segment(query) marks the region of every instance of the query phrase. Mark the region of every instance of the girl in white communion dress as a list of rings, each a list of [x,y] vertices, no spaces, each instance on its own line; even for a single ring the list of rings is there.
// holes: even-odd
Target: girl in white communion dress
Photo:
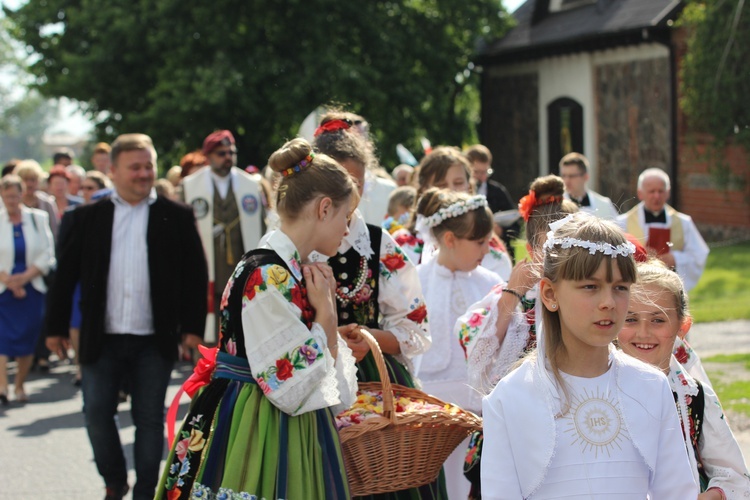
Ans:
[[[622,327],[627,313],[630,287],[636,280],[634,249],[616,225],[579,212],[553,224],[543,248],[544,260],[538,300],[542,302],[542,322],[537,333],[537,354],[526,358],[521,365],[501,380],[483,402],[484,444],[481,467],[482,497],[488,499],[604,498],[678,500],[697,498],[698,492],[682,440],[680,425],[668,381],[661,372],[614,349],[611,344]]]
[[[446,189],[429,188],[420,199],[417,208],[417,226],[439,250],[433,258],[419,265],[417,269],[425,299],[432,337],[432,345],[415,364],[425,392],[473,412],[481,412],[481,398],[468,384],[468,375],[464,351],[452,329],[456,320],[473,303],[485,296],[492,287],[502,282],[500,276],[479,265],[488,252],[493,220],[485,197],[453,192]],[[467,441],[458,446],[445,463],[446,483],[449,498],[468,498],[470,483],[463,475],[463,465]]]

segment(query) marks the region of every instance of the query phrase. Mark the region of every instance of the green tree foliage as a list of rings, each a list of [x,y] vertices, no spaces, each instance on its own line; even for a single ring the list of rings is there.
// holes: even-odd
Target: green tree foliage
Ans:
[[[256,0],[217,0],[213,2],[194,0],[31,0],[16,11],[5,11],[15,24],[14,35],[39,57],[31,67],[38,89],[46,96],[66,96],[85,103],[85,110],[98,121],[98,135],[105,138],[124,132],[141,131],[152,135],[160,151],[174,161],[178,155],[198,147],[206,134],[219,127],[233,130],[239,142],[241,164],[262,163],[286,138],[293,137],[305,116],[321,104],[340,103],[368,117],[386,165],[394,164],[396,143],[402,142],[416,150],[419,136],[426,135],[435,143],[459,144],[475,134],[471,121],[478,109],[476,78],[470,71],[463,75],[482,39],[501,36],[510,21],[497,0],[394,0],[390,1],[294,0],[275,2]]]
[[[744,0],[714,0],[706,1],[690,0],[684,10],[681,21],[690,33],[687,52],[682,69],[683,85],[681,106],[689,118],[692,126],[699,131],[711,133],[716,139],[719,147],[731,140],[736,141],[750,151],[750,74],[748,63],[750,59],[750,8]]]

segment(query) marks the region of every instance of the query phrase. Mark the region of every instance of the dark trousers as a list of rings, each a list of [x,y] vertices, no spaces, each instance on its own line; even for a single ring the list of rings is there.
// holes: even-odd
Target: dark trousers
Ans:
[[[174,361],[163,358],[158,351],[153,336],[114,334],[105,336],[102,353],[97,361],[82,365],[82,387],[85,421],[97,468],[106,485],[115,488],[120,488],[127,483],[127,468],[118,430],[117,419],[118,393],[124,379],[129,380],[131,400],[131,414],[135,429],[134,455],[136,478],[133,494],[134,499],[153,499],[158,480],[160,463],[164,448],[164,402]]]

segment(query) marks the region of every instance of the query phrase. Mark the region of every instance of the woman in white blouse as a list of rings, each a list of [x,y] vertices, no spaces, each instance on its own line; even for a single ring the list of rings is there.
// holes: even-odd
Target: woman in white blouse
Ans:
[[[10,357],[16,357],[17,371],[15,379],[15,399],[22,403],[29,400],[24,388],[24,383],[32,364],[34,348],[41,331],[44,311],[44,296],[47,290],[43,277],[55,264],[54,245],[46,212],[25,207],[21,203],[25,185],[19,176],[9,175],[0,180],[0,195],[4,204],[0,213],[0,404],[8,404],[8,389],[7,364]]]

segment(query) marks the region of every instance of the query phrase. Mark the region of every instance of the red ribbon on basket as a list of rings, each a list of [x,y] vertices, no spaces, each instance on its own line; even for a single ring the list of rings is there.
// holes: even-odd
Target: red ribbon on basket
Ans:
[[[193,374],[184,382],[174,397],[167,413],[166,419],[168,436],[168,444],[170,448],[174,441],[175,435],[174,430],[179,403],[182,394],[186,393],[191,399],[199,389],[209,383],[216,365],[216,359],[218,351],[218,347],[210,348],[199,344],[198,349],[203,357],[199,360],[194,368]]]

